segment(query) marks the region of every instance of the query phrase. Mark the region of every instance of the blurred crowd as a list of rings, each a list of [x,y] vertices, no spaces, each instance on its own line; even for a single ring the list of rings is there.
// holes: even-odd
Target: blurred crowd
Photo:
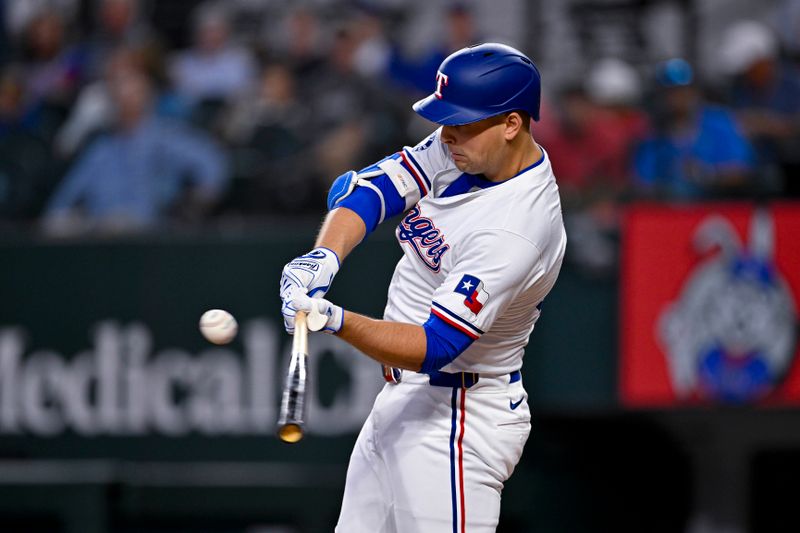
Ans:
[[[759,21],[740,20],[724,30],[718,50],[718,68],[722,75],[710,83],[685,58],[668,58],[638,69],[616,57],[597,60],[582,79],[561,89],[545,104],[548,114],[533,135],[549,151],[562,195],[573,261],[592,273],[609,274],[617,268],[621,205],[634,200],[689,202],[713,200],[742,200],[761,201],[800,197],[800,61],[784,50],[776,32],[769,26]]]
[[[433,128],[411,113],[410,103],[430,92],[438,65],[449,52],[483,40],[469,3],[452,3],[443,8],[439,38],[412,55],[396,40],[404,10],[362,2],[315,4],[268,2],[158,2],[161,7],[171,4],[179,20],[167,27],[154,24],[155,3],[142,0],[4,0],[0,4],[0,223],[5,228],[35,228],[52,235],[125,232],[219,221],[253,222],[274,216],[322,212],[328,184],[343,171],[361,167],[423,137]],[[598,272],[613,267],[620,206],[634,198],[685,201],[726,198],[768,199],[800,196],[800,64],[781,38],[781,30],[750,19],[728,26],[718,50],[723,79],[709,83],[688,58],[663,58],[648,64],[631,64],[618,57],[599,58],[571,82],[545,87],[541,122],[533,125],[533,136],[549,152],[559,182],[577,259]],[[527,43],[512,43],[537,56]]]

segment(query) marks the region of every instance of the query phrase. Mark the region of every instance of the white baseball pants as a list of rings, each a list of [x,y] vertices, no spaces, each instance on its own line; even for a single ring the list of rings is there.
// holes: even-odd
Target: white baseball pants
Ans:
[[[494,533],[498,522],[503,484],[509,478],[520,458],[531,427],[527,396],[521,380],[511,383],[508,375],[497,377],[482,377],[470,389],[431,386],[425,374],[405,372],[401,383],[386,385],[376,399],[373,408],[360,433],[351,456],[340,517],[335,531],[339,533]]]

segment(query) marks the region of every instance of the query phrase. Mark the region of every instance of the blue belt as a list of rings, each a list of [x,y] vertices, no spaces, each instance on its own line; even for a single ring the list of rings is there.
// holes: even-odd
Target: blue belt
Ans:
[[[471,372],[448,373],[444,372],[436,372],[430,374],[429,384],[433,386],[448,387],[464,388],[468,389],[478,382],[480,377],[479,373]],[[509,383],[518,382],[521,378],[521,372],[519,370],[509,373],[510,379]]]

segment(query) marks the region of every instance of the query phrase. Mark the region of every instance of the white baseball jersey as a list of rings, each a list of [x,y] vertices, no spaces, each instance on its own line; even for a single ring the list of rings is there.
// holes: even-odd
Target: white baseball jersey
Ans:
[[[493,375],[505,374],[521,368],[524,349],[539,314],[539,306],[554,284],[559,272],[566,244],[557,185],[547,156],[509,180],[496,184],[462,173],[453,163],[447,146],[439,139],[441,129],[413,149],[405,148],[402,153],[405,165],[424,187],[414,187],[405,200],[413,205],[400,222],[396,234],[404,252],[390,284],[384,319],[423,325],[432,313],[476,340],[467,350],[442,370],[446,372],[470,371]],[[428,188],[427,194],[420,199],[420,190]]]
[[[377,164],[405,200],[406,212],[395,233],[404,251],[390,285],[384,319],[423,325],[432,313],[475,340],[468,348],[441,371],[448,372],[480,372],[480,378],[471,388],[431,386],[425,374],[406,371],[400,384],[387,384],[379,395],[357,441],[350,462],[337,533],[491,533],[498,524],[502,486],[514,470],[530,431],[530,413],[519,372],[524,350],[539,313],[539,306],[556,281],[566,245],[557,186],[546,153],[538,162],[507,181],[496,184],[458,171],[438,130],[425,141]]]

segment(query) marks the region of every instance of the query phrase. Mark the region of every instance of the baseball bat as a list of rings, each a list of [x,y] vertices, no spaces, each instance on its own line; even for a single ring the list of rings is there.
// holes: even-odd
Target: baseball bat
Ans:
[[[308,335],[307,317],[305,312],[297,311],[295,321],[295,328],[292,345],[291,358],[284,386],[278,423],[278,436],[284,443],[295,443],[301,440],[304,434],[305,412],[305,401],[307,377]]]

